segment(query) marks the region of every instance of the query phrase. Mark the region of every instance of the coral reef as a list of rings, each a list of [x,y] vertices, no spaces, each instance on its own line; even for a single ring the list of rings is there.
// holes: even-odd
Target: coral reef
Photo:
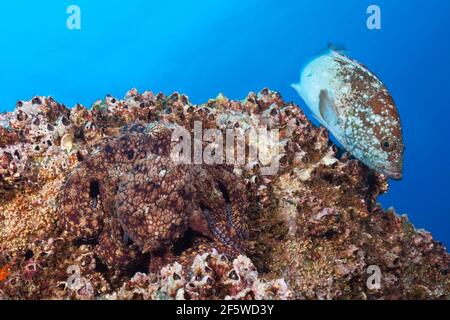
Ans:
[[[80,104],[70,109],[50,98],[37,97],[27,102],[19,101],[14,112],[0,114],[0,299],[438,299],[448,299],[450,295],[449,253],[424,230],[416,230],[406,217],[397,215],[393,209],[384,211],[377,202],[377,197],[388,190],[387,177],[374,172],[333,145],[325,129],[315,127],[296,105],[284,102],[278,93],[265,89],[258,94],[251,93],[242,101],[232,101],[221,95],[201,105],[192,105],[186,96],[177,93],[167,96],[131,90],[122,101],[109,96],[87,109]],[[277,158],[279,168],[276,174],[263,175],[261,162],[249,162],[230,165],[175,165],[167,154],[171,143],[167,131],[175,125],[193,130],[195,121],[201,121],[204,130],[211,129],[248,131],[255,126],[278,130],[280,154],[269,155]],[[379,282],[369,283],[373,279],[371,270],[379,271]],[[255,142],[247,139],[245,149],[251,149]]]

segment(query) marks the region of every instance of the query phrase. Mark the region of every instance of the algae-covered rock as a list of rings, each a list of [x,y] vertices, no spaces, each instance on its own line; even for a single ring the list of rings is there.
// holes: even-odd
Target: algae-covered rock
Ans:
[[[147,92],[140,94],[134,88],[121,100],[109,96],[88,109],[80,105],[70,109],[50,98],[37,97],[27,102],[19,102],[13,112],[0,114],[0,299],[448,299],[450,294],[449,253],[425,231],[415,229],[406,216],[399,216],[393,209],[383,210],[377,202],[377,197],[389,189],[386,177],[374,172],[332,144],[325,129],[314,127],[297,105],[284,102],[279,94],[266,89],[257,94],[251,93],[242,101],[232,101],[222,95],[201,105],[192,105],[186,96],[176,93],[169,96]],[[224,216],[202,223],[202,215],[183,202],[183,209],[190,220],[171,233],[177,236],[161,239],[155,230],[158,246],[148,250],[139,245],[147,240],[134,220],[132,232],[140,234],[137,243],[120,218],[116,219],[115,190],[107,203],[101,196],[102,188],[78,191],[93,194],[93,203],[109,213],[100,219],[99,231],[84,237],[75,237],[60,221],[66,217],[58,200],[64,192],[71,192],[71,200],[78,196],[73,190],[64,188],[70,177],[90,158],[105,149],[105,143],[116,140],[126,130],[152,126],[156,123],[170,129],[176,124],[190,131],[200,122],[204,134],[207,129],[234,130],[246,136],[241,146],[249,155],[261,142],[271,145],[256,161],[248,156],[241,162],[218,165],[224,169],[202,171],[203,182],[216,181],[218,188],[202,188],[190,198],[193,203],[210,198],[211,208],[223,209]],[[236,206],[227,191],[237,189],[245,201],[245,206]],[[146,179],[146,171],[129,165],[125,171],[136,171],[129,179]],[[251,136],[255,127],[277,132],[277,136]],[[165,225],[174,222],[156,215],[156,230],[166,230]],[[136,194],[136,189],[126,187],[120,195],[124,199]],[[134,249],[133,255],[115,254],[117,247]],[[157,176],[164,185],[167,170],[159,170]],[[109,230],[107,243],[115,246],[105,246],[102,230]],[[101,171],[102,181],[117,179]],[[154,152],[148,156],[159,164]],[[221,179],[217,171],[227,175],[228,179]],[[243,240],[237,247],[233,237]],[[271,171],[264,171],[271,164],[276,164]],[[203,217],[209,212],[203,203]],[[109,263],[118,257],[121,263]],[[240,215],[233,216],[233,210],[240,211]],[[221,192],[221,197],[209,197]],[[137,205],[136,210],[146,210]]]

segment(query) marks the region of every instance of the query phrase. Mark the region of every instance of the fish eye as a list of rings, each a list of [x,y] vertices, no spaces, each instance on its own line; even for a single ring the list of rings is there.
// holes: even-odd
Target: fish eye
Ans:
[[[394,150],[395,146],[395,142],[393,140],[389,139],[383,139],[382,143],[381,141],[381,146],[384,151],[390,151]]]

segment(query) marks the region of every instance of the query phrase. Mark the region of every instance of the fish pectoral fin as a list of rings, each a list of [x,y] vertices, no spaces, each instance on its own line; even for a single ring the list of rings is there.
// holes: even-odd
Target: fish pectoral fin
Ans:
[[[319,111],[322,118],[328,125],[330,127],[334,128],[338,128],[338,122],[333,103],[330,99],[327,90],[322,90],[320,91],[319,100]]]
[[[300,83],[294,83],[290,85],[292,86],[291,87],[296,90],[296,91],[300,96],[301,94],[301,88]]]

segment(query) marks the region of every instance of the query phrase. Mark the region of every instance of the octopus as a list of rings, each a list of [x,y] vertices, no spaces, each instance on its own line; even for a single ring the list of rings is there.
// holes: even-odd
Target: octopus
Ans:
[[[155,252],[169,247],[182,238],[188,229],[210,239],[214,245],[225,253],[234,256],[244,251],[244,241],[247,237],[247,228],[243,217],[248,205],[243,181],[229,167],[222,165],[199,165],[174,163],[170,154],[172,144],[170,126],[154,123],[146,126],[137,124],[125,126],[117,137],[107,139],[99,144],[95,151],[81,161],[69,175],[57,198],[58,225],[77,241],[89,241],[95,244],[95,252],[101,261],[109,267],[127,267],[137,261],[142,254]]]

